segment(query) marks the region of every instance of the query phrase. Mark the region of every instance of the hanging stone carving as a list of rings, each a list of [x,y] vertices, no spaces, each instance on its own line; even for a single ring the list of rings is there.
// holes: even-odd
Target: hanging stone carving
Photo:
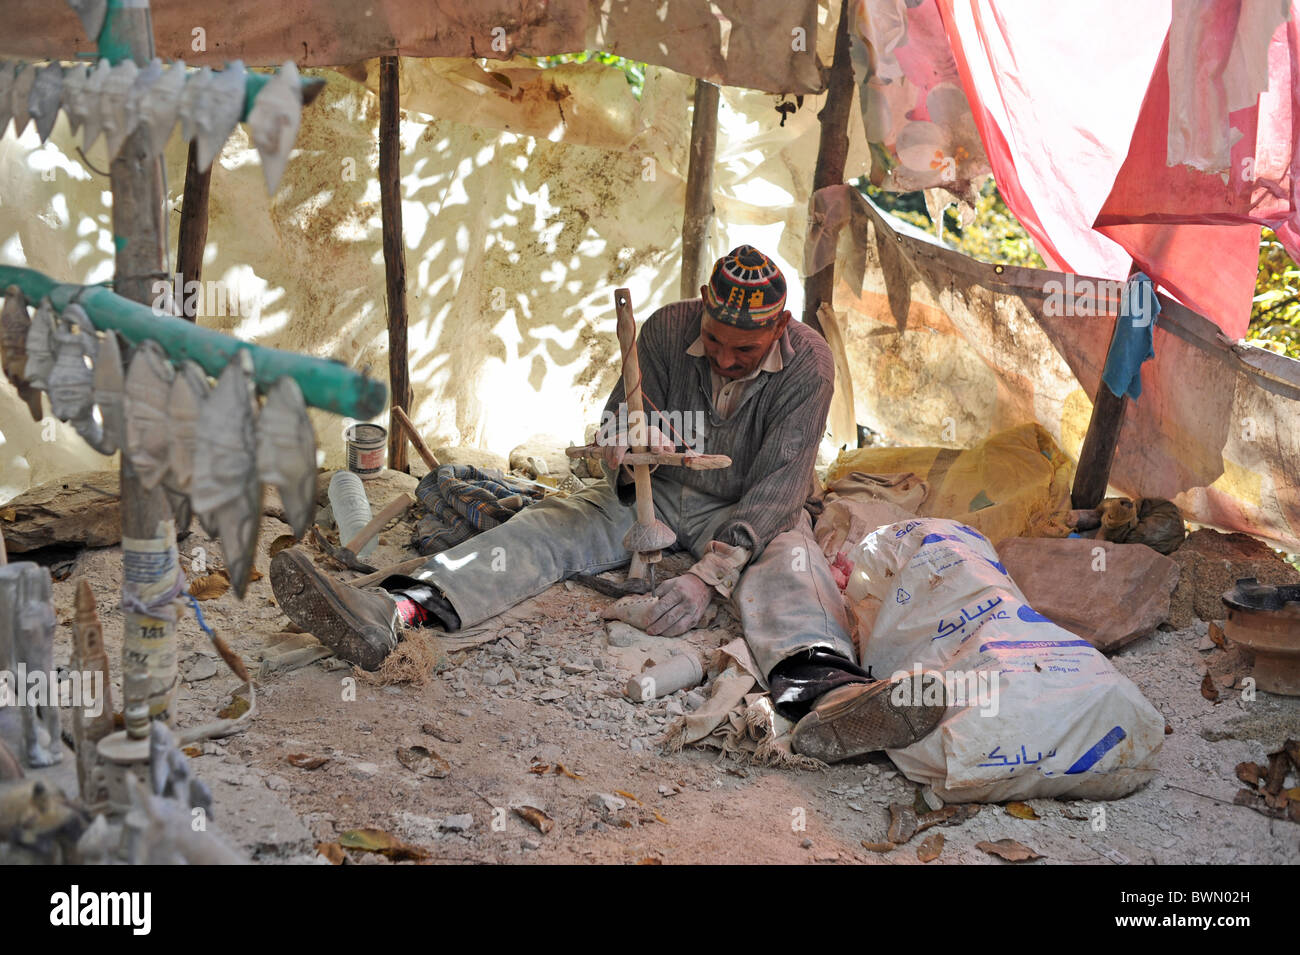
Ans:
[[[146,490],[151,490],[159,484],[167,468],[169,429],[167,402],[175,372],[158,343],[147,340],[140,343],[131,359],[125,382],[125,410],[126,438],[123,451],[137,478]]]
[[[300,388],[293,378],[287,376],[278,380],[271,388],[257,420],[257,462],[259,477],[262,482],[276,487],[279,491],[286,515],[295,536],[301,538],[309,530],[315,511],[315,489],[317,473],[315,437]]]
[[[105,115],[101,105],[104,89],[112,73],[112,68],[107,59],[100,59],[93,71],[89,73],[81,94],[81,100],[74,108],[83,120],[83,152],[88,152],[98,139],[104,130]]]
[[[252,139],[259,152],[268,191],[274,193],[282,176],[299,129],[302,105],[299,76],[295,64],[291,61],[285,63],[258,93],[247,121]]]
[[[188,75],[181,96],[179,108],[179,115],[182,125],[182,136],[187,142],[192,141],[197,133],[200,104],[208,85],[212,82],[214,74],[210,67],[205,66],[196,72]]]
[[[195,457],[198,440],[199,415],[203,405],[211,391],[206,374],[198,364],[187,360],[181,366],[172,384],[169,402],[171,432],[169,446],[169,468],[162,482],[172,506],[177,532],[181,533],[188,529],[192,514],[189,494],[193,483]]]
[[[4,306],[0,311],[0,367],[9,381],[17,390],[21,399],[25,402],[34,421],[39,421],[42,416],[40,392],[29,384],[25,376],[27,360],[26,341],[31,322],[25,298],[17,286],[10,286],[6,289]]]
[[[110,455],[122,448],[125,440],[125,384],[121,353],[117,333],[109,329],[101,343],[96,357],[93,378],[93,401],[99,412],[101,431],[98,442],[93,445],[101,454]]]
[[[28,109],[42,143],[47,141],[55,123],[61,100],[64,72],[62,66],[56,62],[37,69],[33,87],[29,96]]]
[[[51,413],[61,420],[73,424],[74,428],[94,446],[100,439],[99,426],[93,415],[93,376],[92,363],[99,347],[93,326],[80,305],[73,303],[64,308],[62,319],[56,322],[53,336],[55,343],[55,363],[48,380]]]
[[[113,65],[100,90],[100,108],[106,144],[110,158],[115,158],[124,142],[134,129],[129,108],[130,97],[139,69],[132,60],[127,59]]]
[[[162,155],[177,119],[181,98],[185,86],[186,68],[183,60],[174,62],[150,87],[142,97],[138,107],[138,122],[148,129],[150,152],[155,155]]]
[[[200,411],[199,432],[191,494],[192,506],[206,527],[214,524],[220,538],[230,580],[237,596],[242,600],[253,563],[261,511],[261,484],[257,477],[255,423],[256,402],[251,355],[246,349],[241,349],[227,366]]]
[[[244,108],[245,98],[246,71],[242,61],[235,60],[222,71],[213,72],[211,80],[200,92],[196,124],[196,159],[199,171],[206,171],[238,124]]]
[[[47,379],[54,366],[54,344],[53,337],[55,314],[48,297],[43,299],[33,316],[28,331],[26,341],[27,363],[24,374],[30,386],[43,390],[48,389]]]
[[[60,102],[72,133],[77,133],[82,127],[85,117],[83,110],[85,102],[85,93],[90,67],[84,63],[77,63],[64,70]]]
[[[89,40],[96,41],[103,26],[107,9],[107,0],[68,0],[68,5],[79,17]]]
[[[31,64],[20,64],[20,69],[13,82],[10,98],[15,137],[21,136],[30,121],[29,100],[36,76],[36,68]]]

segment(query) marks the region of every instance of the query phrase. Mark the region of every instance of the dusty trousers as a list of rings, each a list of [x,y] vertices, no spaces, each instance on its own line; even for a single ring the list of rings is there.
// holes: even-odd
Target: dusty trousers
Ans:
[[[635,507],[621,504],[609,484],[602,482],[567,498],[553,497],[526,508],[506,522],[430,558],[412,577],[435,585],[447,598],[466,627],[496,615],[575,573],[597,573],[624,565],[630,557],[621,542],[635,520]],[[812,535],[811,519],[801,510],[798,526],[775,537],[743,570],[731,597],[754,660],[764,677],[782,660],[801,650],[820,646],[856,662],[843,601],[825,558]],[[700,558],[732,506],[684,485],[656,478],[654,492],[657,517],[678,533],[678,545]]]

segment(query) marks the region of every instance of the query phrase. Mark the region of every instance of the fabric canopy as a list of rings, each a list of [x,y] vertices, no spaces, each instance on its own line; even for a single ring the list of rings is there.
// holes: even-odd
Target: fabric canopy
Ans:
[[[194,0],[154,2],[152,14],[158,56],[213,67],[239,58],[251,66],[277,66],[290,59],[300,67],[342,67],[381,55],[507,59],[517,54],[541,56],[595,49],[658,65],[717,83],[772,92],[809,93],[824,89],[818,59],[829,66],[840,5],[826,0],[783,0],[779,3],[754,3],[747,0],[367,0],[343,4],[328,0],[228,0],[219,4]],[[4,29],[0,36],[0,55],[30,59],[70,59],[95,50],[68,3],[0,0]]]

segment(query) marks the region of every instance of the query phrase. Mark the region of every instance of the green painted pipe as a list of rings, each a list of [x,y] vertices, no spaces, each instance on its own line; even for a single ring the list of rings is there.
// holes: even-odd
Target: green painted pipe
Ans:
[[[371,419],[382,412],[387,402],[387,385],[355,372],[341,363],[258,346],[155,310],[120,296],[106,287],[58,283],[40,272],[26,268],[0,265],[0,297],[10,284],[18,287],[30,303],[49,296],[54,307],[61,312],[75,296],[97,329],[117,331],[133,344],[149,338],[159,344],[174,363],[192,358],[212,377],[218,377],[239,349],[248,349],[253,360],[256,384],[263,392],[285,375],[295,378],[308,406],[359,419]]]

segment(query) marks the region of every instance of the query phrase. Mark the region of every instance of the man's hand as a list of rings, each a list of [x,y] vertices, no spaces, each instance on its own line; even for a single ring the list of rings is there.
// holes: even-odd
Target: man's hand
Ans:
[[[630,452],[629,435],[624,432],[616,435],[600,434],[597,439],[601,446],[601,454],[604,462],[612,471],[618,471],[623,459]],[[672,440],[653,425],[648,425],[642,429],[648,450],[652,452],[671,452],[676,449]],[[633,437],[643,436],[634,432]]]
[[[708,605],[712,594],[712,588],[693,573],[684,573],[663,583],[655,590],[656,602],[650,609],[651,616],[646,632],[652,635],[674,637],[680,636],[689,630],[698,622]]]

